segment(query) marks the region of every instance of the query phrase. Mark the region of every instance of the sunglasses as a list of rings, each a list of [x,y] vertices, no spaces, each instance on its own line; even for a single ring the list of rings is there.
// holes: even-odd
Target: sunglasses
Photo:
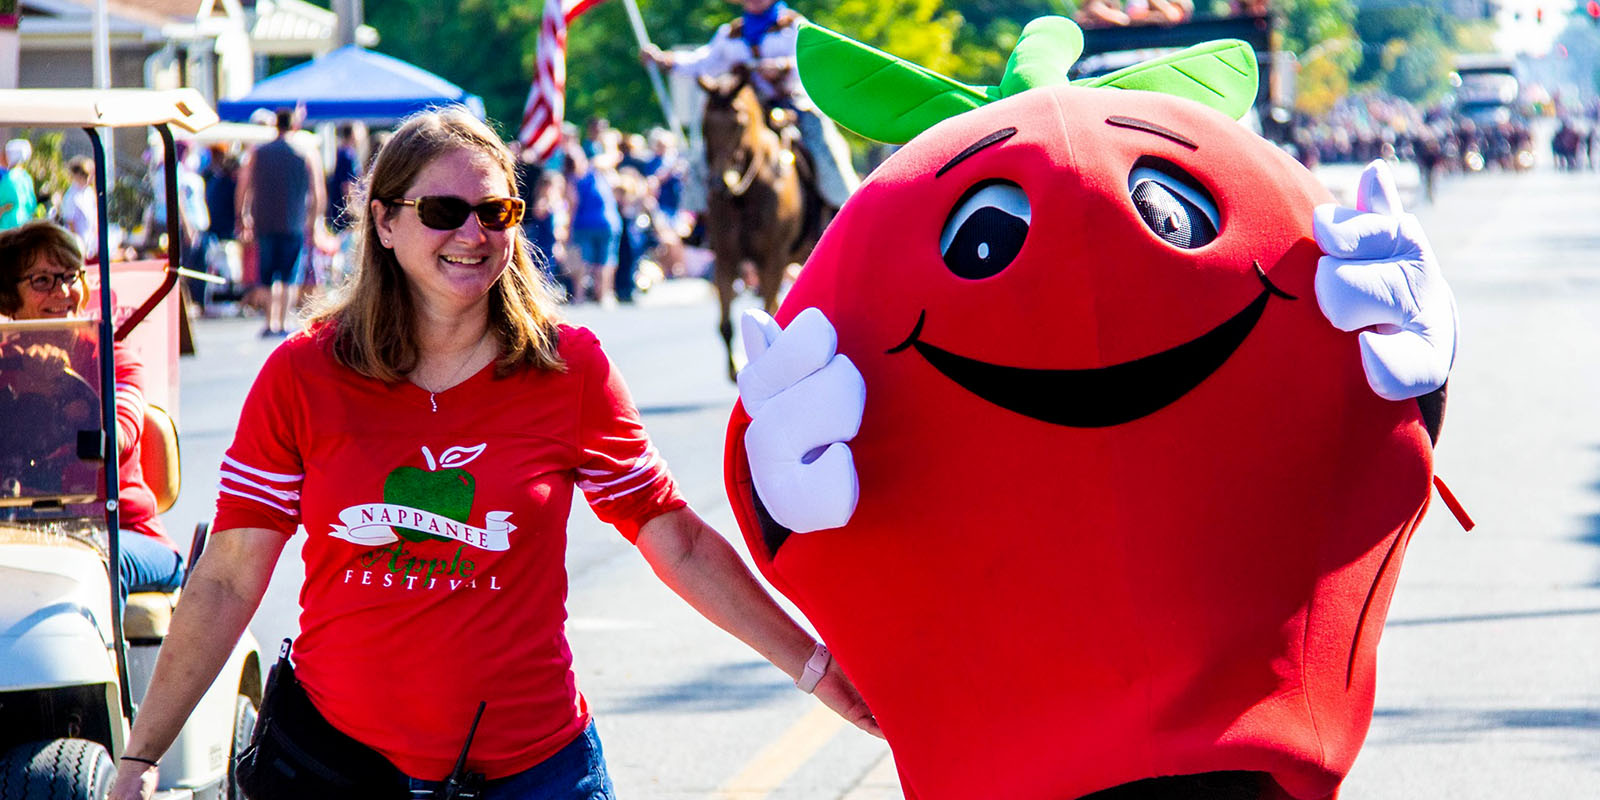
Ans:
[[[419,198],[390,200],[390,205],[415,206],[420,221],[429,228],[444,231],[456,230],[465,223],[469,215],[476,214],[480,225],[486,230],[503,231],[521,221],[524,211],[524,201],[518,198],[495,198],[473,205],[463,198],[452,196],[424,196]]]
[[[63,273],[40,273],[19,279],[17,283],[27,283],[35,291],[42,293],[54,292],[58,287],[78,283],[83,273],[75,270]]]

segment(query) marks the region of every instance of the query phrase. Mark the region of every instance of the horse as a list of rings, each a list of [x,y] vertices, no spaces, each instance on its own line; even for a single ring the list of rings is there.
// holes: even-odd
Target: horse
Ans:
[[[714,255],[714,280],[720,305],[719,331],[727,352],[729,380],[736,378],[730,314],[735,282],[745,261],[753,263],[763,306],[770,315],[777,312],[779,291],[789,263],[803,263],[814,245],[821,226],[818,222],[820,199],[801,173],[810,165],[800,162],[793,136],[775,131],[744,70],[719,79],[701,78],[700,84],[707,94],[702,126],[709,180],[706,221],[707,240]]]

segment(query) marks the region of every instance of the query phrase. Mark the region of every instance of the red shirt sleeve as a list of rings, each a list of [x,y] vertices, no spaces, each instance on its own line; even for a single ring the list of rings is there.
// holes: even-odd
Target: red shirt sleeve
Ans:
[[[300,520],[300,489],[305,477],[297,435],[302,404],[291,357],[301,347],[318,345],[308,340],[287,342],[273,352],[258,375],[244,403],[234,441],[222,459],[215,531],[239,528],[266,528],[292,536]]]
[[[143,394],[144,366],[136,350],[123,342],[118,342],[114,344],[116,413],[118,432],[118,441],[122,443],[139,443],[143,428],[146,402]]]
[[[580,328],[563,330],[571,345],[566,354],[570,368],[584,370],[579,434],[582,453],[577,482],[598,518],[614,526],[632,543],[642,526],[657,515],[687,506],[666,465],[648,438],[624,381],[591,332]]]

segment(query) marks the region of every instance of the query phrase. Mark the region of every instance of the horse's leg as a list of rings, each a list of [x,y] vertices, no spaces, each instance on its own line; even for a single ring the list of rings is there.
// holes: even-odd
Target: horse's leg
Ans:
[[[770,315],[776,315],[779,305],[779,296],[789,262],[787,248],[773,247],[762,258],[758,266],[760,285],[760,294],[765,312]]]
[[[734,359],[733,342],[733,326],[731,320],[731,308],[734,298],[734,282],[739,270],[740,259],[725,256],[719,253],[716,257],[714,272],[714,280],[720,307],[719,333],[724,343],[727,356],[728,373],[730,381],[735,380],[737,371]]]

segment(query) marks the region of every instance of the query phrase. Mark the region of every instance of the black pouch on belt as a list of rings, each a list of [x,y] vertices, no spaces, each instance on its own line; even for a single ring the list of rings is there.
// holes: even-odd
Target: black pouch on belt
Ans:
[[[291,641],[285,639],[277,662],[271,669],[250,745],[239,753],[235,771],[241,789],[250,800],[390,800],[407,797],[405,776],[379,753],[335,728],[319,713],[296,678],[288,657]]]

